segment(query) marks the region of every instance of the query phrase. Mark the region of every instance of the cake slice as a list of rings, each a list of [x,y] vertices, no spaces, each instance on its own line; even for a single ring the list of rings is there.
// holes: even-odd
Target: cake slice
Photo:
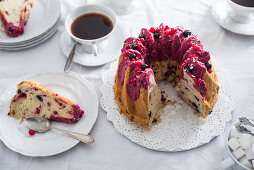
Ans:
[[[33,0],[0,0],[0,14],[2,23],[2,27],[4,28],[6,34],[11,37],[16,37],[24,33],[24,27],[27,23],[29,16],[31,7],[33,6]]]
[[[23,81],[17,85],[17,90],[16,94],[12,99],[10,103],[10,110],[8,115],[13,117],[22,121],[23,118],[32,117],[36,116],[45,118],[50,121],[54,121],[66,123],[75,123],[81,118],[84,113],[77,104],[75,104],[71,101],[58,95],[50,90],[46,87],[39,83],[31,81]]]

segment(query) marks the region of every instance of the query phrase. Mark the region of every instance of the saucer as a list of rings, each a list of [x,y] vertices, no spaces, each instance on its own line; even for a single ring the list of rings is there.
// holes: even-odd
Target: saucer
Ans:
[[[102,51],[95,56],[93,54],[86,52],[84,48],[85,48],[82,44],[78,44],[76,48],[75,53],[73,60],[73,62],[75,62],[85,66],[98,66],[111,62],[115,60],[119,57],[124,40],[126,39],[128,35],[127,32],[120,23],[119,23],[116,28],[115,32],[108,38],[108,44],[103,51]],[[74,42],[66,31],[64,30],[62,33],[60,40],[60,43],[62,51],[67,58],[69,54],[74,43]]]
[[[224,28],[232,32],[245,35],[254,35],[254,19],[250,20],[250,22],[246,23],[239,23],[233,20],[229,15],[231,10],[232,10],[226,1],[219,1],[213,6],[212,13],[212,14],[217,23],[223,27]]]

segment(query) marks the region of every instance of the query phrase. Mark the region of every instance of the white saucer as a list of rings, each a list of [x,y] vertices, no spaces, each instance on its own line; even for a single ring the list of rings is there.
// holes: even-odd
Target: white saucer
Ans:
[[[78,44],[76,48],[74,57],[73,61],[82,65],[87,66],[99,66],[113,61],[117,59],[121,53],[121,49],[124,41],[127,37],[128,36],[126,32],[120,23],[119,23],[114,33],[109,38],[107,47],[100,53],[98,53],[97,57],[92,54],[86,52],[81,44]],[[60,43],[62,51],[66,57],[68,56],[74,43],[74,42],[65,30],[64,30],[62,34],[60,39]]]
[[[226,1],[219,1],[213,6],[212,13],[212,14],[217,23],[221,25],[224,28],[232,32],[245,35],[254,35],[254,19],[247,23],[239,23],[233,20],[229,15],[230,11],[232,10]]]
[[[57,154],[65,151],[75,146],[79,141],[69,136],[57,131],[53,129],[45,133],[37,133],[33,136],[28,135],[28,128],[23,124],[25,123],[20,124],[19,121],[7,115],[9,111],[9,104],[11,99],[14,95],[16,90],[16,86],[20,81],[25,80],[32,80],[37,81],[47,86],[48,88],[78,104],[85,112],[84,116],[77,122],[73,124],[68,124],[62,123],[52,122],[52,125],[65,129],[84,134],[88,134],[92,128],[97,118],[98,112],[98,100],[96,92],[93,86],[82,76],[72,72],[66,73],[58,71],[60,72],[54,72],[42,73],[31,76],[27,76],[22,78],[8,88],[0,98],[0,138],[7,147],[14,151],[27,156],[49,156]]]

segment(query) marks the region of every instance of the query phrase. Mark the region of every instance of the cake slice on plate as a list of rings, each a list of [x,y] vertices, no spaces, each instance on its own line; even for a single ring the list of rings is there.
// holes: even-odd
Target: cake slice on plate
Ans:
[[[10,110],[8,115],[13,117],[22,121],[23,118],[32,117],[36,116],[45,118],[50,121],[54,121],[68,123],[75,123],[81,118],[84,113],[77,104],[75,104],[71,101],[53,92],[46,87],[39,83],[31,81],[23,81],[17,85],[17,90],[16,94],[12,99],[10,103]]]
[[[29,16],[31,7],[33,6],[33,0],[0,0],[0,14],[2,23],[2,27],[4,28],[6,34],[11,37],[16,37],[24,33],[24,27],[27,23]]]

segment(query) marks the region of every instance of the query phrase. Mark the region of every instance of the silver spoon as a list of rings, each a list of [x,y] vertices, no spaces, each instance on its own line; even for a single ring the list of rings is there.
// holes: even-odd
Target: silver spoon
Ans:
[[[236,126],[237,131],[240,133],[244,133],[254,136],[254,134],[246,128],[242,126],[238,125],[239,126]]]
[[[77,47],[78,42],[75,41],[75,42],[67,59],[65,64],[64,71],[65,72],[69,71],[70,67],[72,63],[73,58],[75,53],[76,45]]]
[[[52,128],[52,129],[56,129],[67,134],[84,143],[89,144],[90,144],[94,142],[94,138],[89,135],[86,135],[69,131],[65,130],[55,127],[51,126],[49,121],[47,119],[39,117],[28,117],[30,118],[26,118],[24,121],[27,127],[36,131],[37,132],[43,133],[47,131]]]

